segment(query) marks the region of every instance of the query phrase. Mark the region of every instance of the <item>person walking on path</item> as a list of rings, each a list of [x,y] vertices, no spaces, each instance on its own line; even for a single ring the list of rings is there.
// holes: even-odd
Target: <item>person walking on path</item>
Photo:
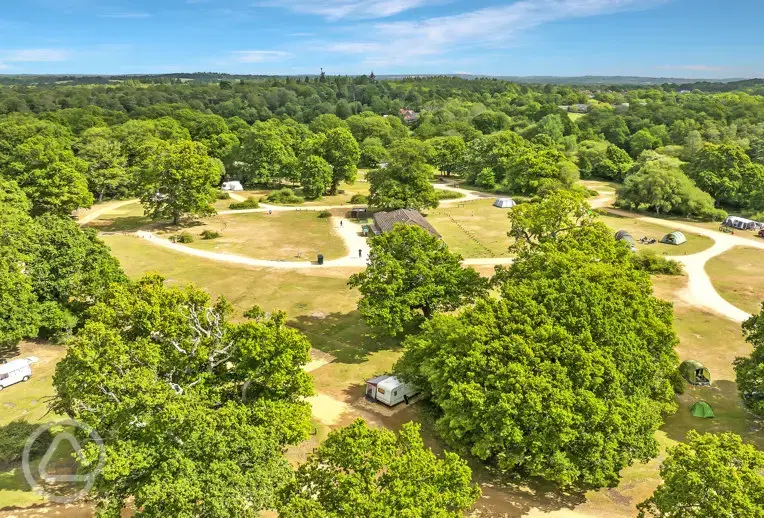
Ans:
[[[358,253],[359,258],[362,258],[362,255],[363,251],[364,250],[360,249],[359,248]]]

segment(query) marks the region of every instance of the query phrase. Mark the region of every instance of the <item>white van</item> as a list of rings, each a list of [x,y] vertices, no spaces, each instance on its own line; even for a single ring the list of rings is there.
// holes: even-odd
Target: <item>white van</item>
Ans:
[[[0,364],[0,390],[3,390],[4,388],[17,383],[27,381],[32,375],[30,363],[35,363],[29,359],[25,358],[10,361],[4,364]]]
[[[408,400],[420,392],[416,387],[406,384],[394,376],[386,375],[377,377],[367,381],[367,388],[366,393],[369,398],[383,403],[391,407],[396,405],[404,401],[408,404]]]

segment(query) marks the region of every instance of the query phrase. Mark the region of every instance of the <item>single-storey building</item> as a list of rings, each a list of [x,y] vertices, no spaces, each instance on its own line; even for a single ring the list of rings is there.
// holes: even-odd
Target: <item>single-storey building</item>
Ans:
[[[392,407],[404,401],[408,404],[410,398],[419,393],[419,390],[415,387],[407,384],[392,375],[381,375],[366,381],[366,397],[373,401],[378,401]]]
[[[223,183],[221,189],[224,191],[243,191],[244,189],[242,185],[239,181],[228,181]]]
[[[372,230],[374,234],[378,235],[392,230],[395,224],[405,224],[418,226],[426,230],[432,235],[441,239],[441,236],[435,229],[417,210],[411,209],[399,209],[391,211],[378,212],[373,215],[373,221]]]
[[[517,204],[516,203],[513,199],[509,198],[497,198],[494,203],[493,206],[499,208],[509,208],[513,207]]]
[[[724,224],[726,226],[731,227],[742,230],[759,230],[764,227],[764,223],[759,222],[744,218],[735,216],[729,216],[725,219]]]

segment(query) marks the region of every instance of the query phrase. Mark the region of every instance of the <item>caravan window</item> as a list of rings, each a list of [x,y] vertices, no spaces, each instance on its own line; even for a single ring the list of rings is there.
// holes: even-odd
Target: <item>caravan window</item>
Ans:
[[[0,380],[3,380],[8,378],[8,374],[6,373],[0,373]]]
[[[382,388],[378,388],[378,393],[383,394],[385,394],[385,390]]]
[[[397,390],[393,392],[393,396],[397,396]]]

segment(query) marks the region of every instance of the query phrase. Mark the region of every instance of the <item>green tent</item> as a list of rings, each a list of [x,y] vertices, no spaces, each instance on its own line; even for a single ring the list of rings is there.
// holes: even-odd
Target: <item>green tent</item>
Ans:
[[[710,385],[710,373],[708,369],[703,366],[700,362],[693,360],[685,360],[679,367],[680,372],[685,379],[690,383],[694,385]]]
[[[662,243],[676,245],[680,245],[686,242],[686,238],[683,233],[678,231],[674,231],[664,236],[661,240]]]
[[[715,416],[712,408],[707,402],[703,401],[698,401],[690,409],[691,413],[694,417],[703,418],[714,418]]]

